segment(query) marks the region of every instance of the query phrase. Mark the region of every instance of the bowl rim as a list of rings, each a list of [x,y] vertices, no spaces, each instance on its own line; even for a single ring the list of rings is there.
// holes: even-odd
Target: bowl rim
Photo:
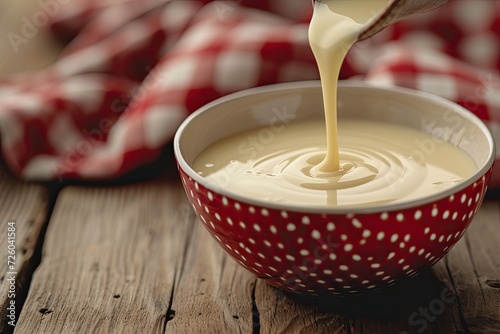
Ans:
[[[457,112],[480,128],[486,137],[489,145],[488,159],[482,166],[478,166],[478,170],[465,181],[457,185],[432,195],[413,200],[376,206],[341,206],[335,207],[298,205],[282,203],[275,203],[254,198],[240,194],[213,184],[194,171],[185,160],[180,149],[180,140],[184,131],[191,121],[207,110],[211,109],[222,103],[257,94],[290,90],[300,88],[312,88],[321,87],[320,80],[310,80],[275,84],[251,88],[236,92],[217,99],[199,108],[185,119],[176,131],[174,138],[174,154],[180,168],[192,179],[211,191],[231,199],[251,205],[270,209],[317,214],[336,214],[359,213],[389,212],[422,206],[448,197],[468,187],[488,172],[493,165],[496,155],[495,141],[490,131],[483,121],[470,111],[452,101],[442,97],[418,90],[394,86],[384,86],[366,82],[356,81],[339,81],[339,87],[356,88],[369,88],[374,90],[395,92],[399,94],[416,96],[430,102],[450,108]]]

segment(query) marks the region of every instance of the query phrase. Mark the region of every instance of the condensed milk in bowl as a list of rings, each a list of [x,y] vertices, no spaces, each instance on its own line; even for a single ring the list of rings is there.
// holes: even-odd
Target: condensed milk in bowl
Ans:
[[[309,39],[321,73],[321,82],[298,82],[255,88],[233,94],[210,103],[193,114],[181,125],[174,139],[174,147],[182,182],[191,205],[202,223],[220,246],[248,271],[283,291],[310,295],[361,294],[395,283],[398,279],[415,275],[439,261],[462,236],[480,206],[485,194],[494,159],[494,141],[486,127],[476,116],[450,101],[421,92],[398,88],[383,88],[361,83],[338,83],[338,74],[343,58],[364,28],[391,1],[359,0],[354,3],[371,4],[361,8],[346,0],[316,2]]]

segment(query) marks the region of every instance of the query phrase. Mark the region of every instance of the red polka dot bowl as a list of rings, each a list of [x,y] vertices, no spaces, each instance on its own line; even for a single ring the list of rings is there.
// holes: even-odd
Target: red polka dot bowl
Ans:
[[[494,140],[485,125],[471,113],[450,101],[413,90],[377,87],[359,83],[341,83],[338,94],[339,117],[359,117],[405,125],[422,130],[459,147],[470,155],[477,165],[477,171],[465,181],[445,191],[409,202],[367,207],[313,207],[275,203],[249,198],[217,184],[210,183],[191,168],[193,161],[207,146],[225,137],[254,128],[272,128],[313,118],[323,119],[321,90],[319,82],[298,82],[251,89],[227,96],[211,103],[191,115],[179,128],[174,140],[174,148],[182,182],[191,205],[202,223],[220,246],[240,264],[250,272],[273,286],[285,291],[311,295],[360,294],[395,283],[400,278],[413,276],[430,267],[442,258],[462,236],[480,206],[486,191],[494,159]]]

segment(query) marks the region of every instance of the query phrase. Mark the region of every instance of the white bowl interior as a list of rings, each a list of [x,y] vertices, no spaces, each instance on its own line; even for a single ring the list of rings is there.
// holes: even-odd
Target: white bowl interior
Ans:
[[[205,106],[189,117],[180,127],[174,141],[176,155],[180,165],[190,176],[201,179],[191,168],[193,161],[208,146],[221,139],[246,130],[291,122],[314,119],[324,119],[320,82],[312,81],[276,85],[251,89],[230,95]],[[494,143],[491,135],[486,127],[476,116],[450,101],[428,94],[402,88],[383,88],[360,83],[341,83],[338,94],[338,119],[358,118],[388,122],[407,126],[424,131],[442,140],[447,141],[467,152],[477,164],[478,172],[469,179],[474,180],[476,176],[483,174],[491,167],[494,159]],[[461,188],[466,187],[467,181]]]

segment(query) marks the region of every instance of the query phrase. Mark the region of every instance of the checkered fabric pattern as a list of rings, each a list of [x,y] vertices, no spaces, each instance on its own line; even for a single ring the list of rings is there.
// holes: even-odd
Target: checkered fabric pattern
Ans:
[[[282,82],[315,79],[319,76],[307,39],[308,22],[313,11],[309,0],[247,0],[225,1],[197,0],[74,0],[70,1],[60,1],[51,18],[50,29],[55,37],[67,44],[58,62],[43,71],[0,78],[0,127],[2,156],[12,171],[21,178],[29,180],[78,179],[114,179],[155,160],[164,146],[169,144],[178,126],[187,115],[210,101],[230,93],[252,87]],[[484,120],[496,137],[500,139],[500,1],[455,0],[433,12],[396,23],[379,34],[354,46],[346,60],[341,75],[343,79],[364,80],[378,84],[410,87],[440,95],[463,105]],[[500,172],[498,163],[491,185],[500,188]]]

